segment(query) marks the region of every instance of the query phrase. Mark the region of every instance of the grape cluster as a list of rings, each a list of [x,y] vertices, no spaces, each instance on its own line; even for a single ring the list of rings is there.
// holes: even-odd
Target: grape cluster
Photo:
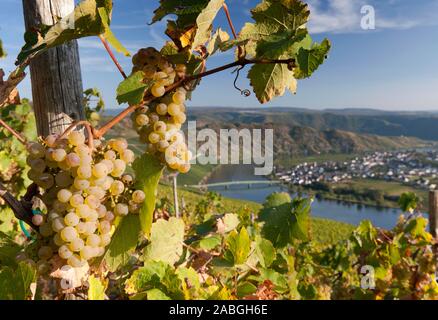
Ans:
[[[31,169],[28,174],[29,178],[43,190],[41,198],[47,210],[47,214],[34,216],[33,221],[38,227],[43,240],[38,255],[42,262],[49,260],[53,255],[58,254],[70,267],[77,268],[86,265],[90,259],[104,255],[105,247],[111,242],[112,223],[116,216],[124,216],[130,213],[137,213],[145,198],[143,191],[132,189],[134,177],[125,173],[126,169],[134,160],[134,154],[128,147],[127,141],[123,139],[113,139],[108,141],[94,140],[93,150],[86,143],[86,139],[83,133],[79,131],[71,131],[64,140],[54,135],[50,135],[41,142],[35,142],[28,145],[29,155],[27,161]]]
[[[147,145],[147,152],[156,156],[171,169],[182,173],[187,173],[190,169],[191,154],[185,142],[184,134],[181,130],[182,125],[186,122],[185,104],[187,92],[183,87],[179,87],[172,91],[166,93],[166,87],[173,85],[176,82],[185,77],[186,71],[186,65],[173,65],[162,56],[161,53],[153,48],[146,48],[140,50],[133,58],[133,72],[142,71],[144,74],[144,81],[148,83],[153,83],[151,88],[146,92],[145,97],[149,94],[156,98],[152,104],[138,108],[131,118],[140,137],[140,141]]]

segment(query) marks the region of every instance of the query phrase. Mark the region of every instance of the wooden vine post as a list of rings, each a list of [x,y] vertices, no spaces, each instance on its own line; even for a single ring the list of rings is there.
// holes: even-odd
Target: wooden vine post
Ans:
[[[430,231],[433,237],[438,240],[438,191],[430,191],[429,194],[429,225]],[[437,262],[437,268],[438,266],[438,247],[436,244],[433,249],[434,249],[435,258]]]
[[[30,70],[32,89],[33,105],[36,118],[38,134],[44,136],[53,133],[62,133],[72,122],[85,119],[85,113],[82,101],[83,91],[78,46],[77,41],[73,41],[48,50],[31,61]],[[26,30],[31,30],[42,24],[53,25],[61,18],[66,16],[74,10],[75,4],[74,0],[23,0],[23,8]],[[66,28],[75,26],[66,24]]]

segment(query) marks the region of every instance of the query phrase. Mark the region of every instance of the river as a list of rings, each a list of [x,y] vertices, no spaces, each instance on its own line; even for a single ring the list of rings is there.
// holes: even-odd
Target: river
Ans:
[[[319,217],[349,223],[357,226],[362,220],[370,220],[375,226],[387,229],[393,228],[396,224],[401,211],[396,209],[380,208],[372,206],[359,205],[337,201],[320,199],[316,199],[312,205],[312,216]],[[285,186],[279,185],[256,185],[250,188],[246,185],[231,186],[227,189],[224,187],[211,187],[209,191],[215,191],[226,197],[263,203],[266,197],[272,193],[277,192],[283,192],[288,190]],[[255,181],[266,180],[269,184],[269,180],[261,176],[255,176],[252,166],[246,165],[226,165],[218,168],[209,178],[208,183],[213,183],[233,181]]]

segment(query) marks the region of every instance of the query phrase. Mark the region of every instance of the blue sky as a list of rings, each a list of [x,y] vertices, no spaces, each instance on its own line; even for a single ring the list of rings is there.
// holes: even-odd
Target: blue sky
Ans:
[[[332,42],[333,48],[327,61],[311,79],[299,82],[297,95],[288,94],[271,102],[267,106],[301,107],[318,109],[331,108],[376,108],[390,110],[438,110],[438,0],[307,0],[312,12],[309,28],[317,41],[327,36]],[[164,32],[165,22],[148,26],[153,10],[158,4],[158,0],[114,0],[113,31],[132,53],[142,47],[153,46],[160,48],[166,39]],[[108,107],[117,107],[114,97],[116,88],[121,79],[97,38],[80,39],[80,49],[84,88],[97,87],[102,91]],[[189,105],[196,106],[220,106],[257,107],[261,106],[253,96],[246,98],[233,88],[234,76],[228,72],[204,79]],[[0,36],[9,55],[6,59],[0,61],[0,67],[7,72],[12,70],[14,59],[22,45],[23,23],[21,0],[0,0]],[[247,21],[252,21],[248,10],[257,4],[257,0],[227,0],[233,19],[238,29]],[[372,5],[376,12],[376,30],[365,31],[360,28],[361,8],[365,5]],[[231,52],[211,58],[207,67],[213,67],[232,61],[233,57]],[[20,87],[22,96],[31,97],[30,85],[27,79]],[[129,71],[131,67],[129,58],[118,56],[124,69]],[[228,30],[225,17],[221,11],[216,24]],[[249,87],[247,79],[242,74],[238,85],[243,88]]]

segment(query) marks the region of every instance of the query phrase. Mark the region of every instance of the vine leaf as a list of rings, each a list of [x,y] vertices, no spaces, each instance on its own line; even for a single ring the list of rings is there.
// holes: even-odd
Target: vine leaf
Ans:
[[[226,242],[228,250],[225,254],[226,259],[232,261],[236,265],[244,264],[247,260],[250,252],[251,246],[251,242],[247,231],[244,227],[240,230],[240,234],[236,231],[232,231],[228,237],[227,236]]]
[[[251,68],[248,74],[249,79],[254,92],[259,101],[263,104],[268,102],[274,97],[283,95],[288,87],[296,90],[296,82],[292,72],[288,68],[285,64],[254,64]]]
[[[94,277],[96,276],[91,275],[88,280],[89,285],[88,292],[88,300],[105,300],[105,293],[107,286],[108,282],[107,281],[103,282],[98,278]]]
[[[145,201],[140,211],[139,216],[141,229],[145,236],[149,237],[151,232],[154,210],[155,212],[156,198],[158,184],[162,175],[164,168],[160,161],[153,156],[145,154],[134,162],[133,167],[136,174],[137,180],[139,183],[138,188],[143,190],[146,196]]]
[[[297,198],[288,203],[284,203],[274,207],[266,208],[260,218],[264,223],[262,230],[263,237],[271,241],[275,248],[281,248],[293,243],[295,239],[307,241],[308,239],[308,233],[310,225],[309,221],[311,205],[311,199],[305,199]]]
[[[297,79],[301,79],[310,77],[317,68],[322,64],[326,58],[331,46],[329,41],[326,39],[320,44],[314,44],[311,49],[306,49],[302,48],[300,49],[296,58],[297,67],[294,74]]]
[[[119,104],[126,103],[130,105],[134,105],[139,104],[143,100],[145,92],[150,87],[152,82],[150,81],[146,83],[144,81],[144,75],[143,71],[137,71],[124,80],[120,83],[117,89],[117,100]]]
[[[256,256],[257,256],[262,267],[267,268],[269,268],[271,264],[272,264],[276,257],[276,252],[274,247],[270,241],[259,236],[257,236],[256,239],[256,246],[255,250]]]
[[[30,285],[35,282],[36,278],[36,270],[29,264],[24,262],[20,262],[17,266],[13,268],[9,267],[4,267],[0,269],[0,300],[24,300],[29,299],[32,295]]]
[[[150,239],[151,243],[147,248],[145,254],[145,260],[163,261],[171,265],[175,264],[180,258],[183,252],[183,246],[185,225],[182,220],[172,217],[168,221],[161,219],[156,222],[152,225],[151,235]]]
[[[200,46],[205,44],[210,38],[211,34],[213,21],[217,14],[224,4],[224,0],[211,0],[208,4],[202,11],[196,19],[197,31],[192,44],[192,50],[193,50]]]
[[[110,19],[108,13],[106,9],[102,7],[100,7],[99,9],[98,7],[98,12],[101,19],[101,21],[105,29],[103,36],[116,50],[117,51],[125,55],[126,56],[130,56],[130,55],[129,51],[125,48],[115,36],[110,28]]]
[[[212,55],[222,48],[222,47],[230,38],[229,34],[221,29],[222,28],[218,28],[211,38],[207,46],[207,51],[209,55]]]
[[[122,218],[118,223],[115,231],[112,237],[111,243],[110,243],[103,259],[104,259],[109,269],[109,271],[113,272],[117,270],[120,266],[126,265],[132,253],[135,249],[137,245],[140,228],[140,223],[138,215],[129,215]]]
[[[84,0],[78,4],[72,13],[62,19],[52,26],[43,25],[36,31],[30,31],[25,33],[25,44],[22,49],[17,58],[17,65],[22,63],[30,55],[39,53],[72,40],[90,36],[95,36],[106,33],[107,28],[99,12],[99,9],[106,13],[106,17],[110,17],[112,9],[112,0]],[[105,23],[109,26],[109,18]]]
[[[15,258],[18,253],[21,249],[21,247],[12,240],[9,236],[2,232],[0,232],[0,265],[8,265],[12,266],[16,264],[16,260]],[[1,157],[0,156],[0,160],[3,158]],[[1,160],[0,162],[0,166],[1,164]]]

